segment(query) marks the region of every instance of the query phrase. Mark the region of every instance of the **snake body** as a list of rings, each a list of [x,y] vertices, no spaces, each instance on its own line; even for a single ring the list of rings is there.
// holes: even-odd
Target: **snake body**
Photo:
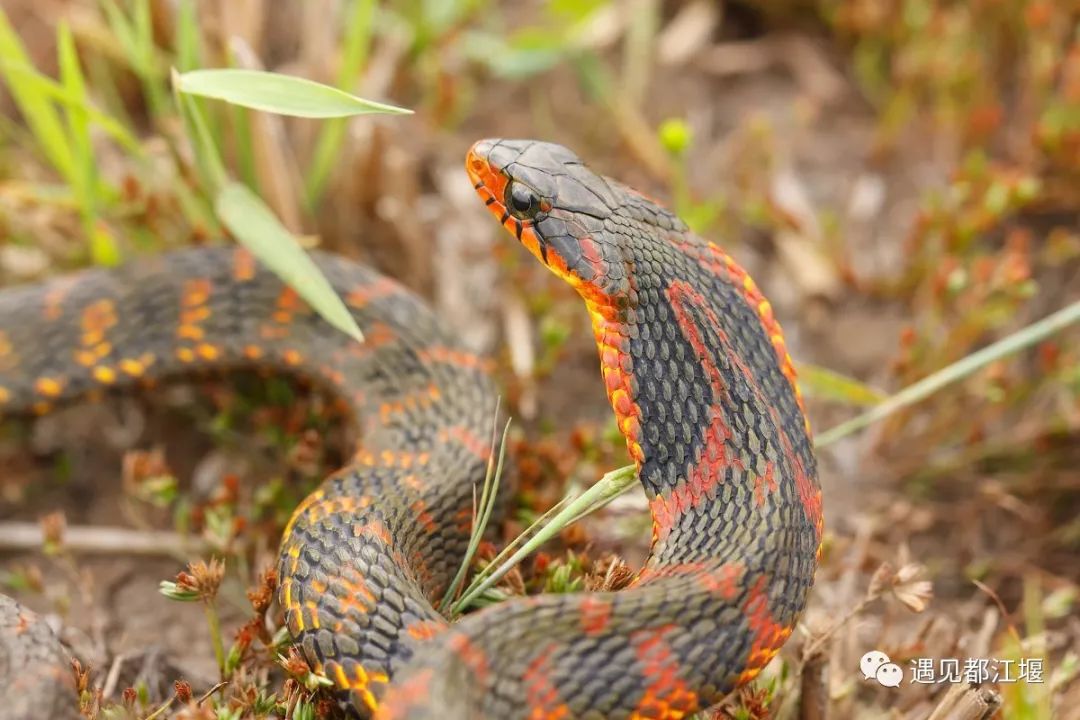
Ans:
[[[420,718],[684,718],[756,676],[788,638],[807,601],[822,531],[821,500],[808,426],[778,322],[751,278],[720,248],[694,235],[676,216],[626,186],[592,172],[569,149],[536,141],[485,140],[472,147],[465,166],[481,199],[534,256],[578,291],[590,312],[607,392],[652,508],[653,530],[651,557],[628,589],[611,593],[556,594],[507,600],[449,624],[435,609],[467,546],[475,485],[483,479],[496,400],[485,360],[458,348],[422,303],[390,279],[330,255],[314,256],[366,335],[361,346],[334,330],[242,249],[195,249],[0,293],[0,401],[5,412],[42,411],[91,391],[212,368],[255,366],[313,378],[333,388],[355,420],[361,437],[351,463],[331,476],[297,508],[281,540],[279,597],[290,633],[313,668],[330,679],[350,714],[386,720]],[[20,641],[0,624],[0,673]]]

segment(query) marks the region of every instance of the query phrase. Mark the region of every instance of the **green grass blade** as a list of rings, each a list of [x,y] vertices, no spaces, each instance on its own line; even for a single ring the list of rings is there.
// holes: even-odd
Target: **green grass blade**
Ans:
[[[336,80],[336,86],[346,92],[352,87],[366,62],[369,52],[376,4],[374,0],[354,0],[346,27],[342,57]],[[320,130],[306,178],[304,191],[306,204],[309,212],[317,206],[336,162],[347,126],[346,119],[334,118],[327,121]]]
[[[32,71],[33,67],[22,44],[9,22],[6,14],[0,8],[0,70],[11,95],[41,150],[62,178],[69,183],[75,182],[75,169],[70,146],[59,114],[48,97],[44,95],[36,84],[27,81],[27,75],[12,71],[12,66],[23,67]]]
[[[194,0],[181,0],[177,9],[177,23],[175,39],[176,67],[181,72],[187,72],[202,66],[202,49]]]
[[[133,22],[136,57],[135,63],[144,87],[144,92],[152,117],[158,118],[165,112],[167,105],[164,94],[163,79],[158,63],[158,51],[155,43],[150,0],[134,0],[134,15]]]
[[[308,255],[262,200],[243,184],[235,182],[227,182],[216,195],[215,208],[218,216],[227,229],[248,249],[309,303],[327,322],[359,341],[363,339],[360,329],[342,301]]]
[[[857,406],[872,407],[886,400],[887,395],[854,379],[820,366],[808,363],[797,363],[797,371],[800,385],[808,396]]]
[[[129,18],[113,0],[99,0],[110,29],[117,40],[121,53],[129,66],[143,84],[143,94],[153,117],[159,117],[167,108],[162,83],[162,67],[158,60],[158,51],[154,42],[151,12],[148,0],[134,0],[134,15]]]
[[[815,443],[817,447],[824,447],[871,424],[924,399],[946,386],[971,375],[989,364],[1039,342],[1073,323],[1080,321],[1080,300],[980,350],[975,352],[907,387],[865,413],[840,424],[818,435]]]
[[[189,137],[194,138],[194,152],[196,161],[203,183],[208,189],[210,195],[216,195],[228,181],[228,174],[197,98],[183,93],[179,91],[178,75],[174,70],[172,83],[176,103],[180,111]]]
[[[69,90],[55,80],[24,64],[0,60],[0,71],[18,76],[21,82],[32,88],[36,92],[68,108],[74,108],[83,112],[92,123],[99,127],[126,150],[141,158],[144,154],[142,147],[137,139],[124,125],[91,104],[88,97],[74,97]]]
[[[411,110],[365,100],[344,91],[303,78],[275,73],[241,69],[194,70],[178,76],[178,88],[185,93],[219,99],[253,109],[300,117],[321,118],[344,117],[369,113],[411,114]]]
[[[79,63],[77,51],[69,27],[64,21],[58,27],[57,45],[58,62],[63,89],[73,102],[64,106],[74,169],[72,188],[77,199],[84,230],[89,245],[91,258],[95,264],[109,266],[118,264],[121,258],[119,249],[113,237],[99,220],[99,178],[91,140],[89,114],[86,110],[89,104],[85,80]]]
[[[454,606],[455,614],[461,612],[487,590],[494,586],[502,577],[530,554],[559,533],[573,521],[583,516],[588,509],[601,506],[624,492],[635,483],[636,473],[634,467],[630,466],[631,473],[627,473],[625,468],[610,472],[576,498],[570,502],[531,538],[527,541],[501,565],[480,582],[468,590]]]
[[[569,493],[538,517],[521,533],[507,544],[492,560],[488,565],[476,574],[466,592],[471,592],[473,588],[481,582],[496,569],[523,543],[533,536],[534,532],[545,525],[569,503],[577,497],[577,493]]]
[[[504,428],[496,462],[494,446],[488,461],[486,476],[482,488],[482,494],[473,519],[473,525],[468,546],[457,571],[446,591],[439,607],[445,608],[453,600],[462,584],[485,532],[495,505],[505,458],[510,421],[508,420]],[[495,440],[495,427],[491,438]],[[496,405],[496,419],[498,414],[498,405]]]
[[[112,0],[100,0],[100,5],[105,16],[106,23],[119,44],[122,53],[130,63],[132,59],[137,56],[135,34],[133,26],[117,4]]]
[[[65,107],[65,114],[74,169],[74,188],[82,203],[84,213],[93,216],[95,211],[94,184],[97,178],[92,153],[88,114],[85,110],[87,103],[86,86],[71,33],[66,22],[60,21],[57,30],[57,49],[60,80],[65,93],[75,101]]]

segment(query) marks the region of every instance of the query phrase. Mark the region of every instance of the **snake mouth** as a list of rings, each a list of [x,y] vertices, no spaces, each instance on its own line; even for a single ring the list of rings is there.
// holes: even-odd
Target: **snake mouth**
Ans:
[[[491,161],[491,154],[501,141],[488,139],[476,142],[467,153],[465,167],[474,188],[489,210],[506,230],[512,234],[536,257],[546,266],[549,266],[548,246],[536,228],[536,223],[533,217],[525,217],[510,209],[507,204],[507,193],[517,181],[512,179],[503,168],[498,167]],[[550,204],[546,204],[545,209],[550,210]]]

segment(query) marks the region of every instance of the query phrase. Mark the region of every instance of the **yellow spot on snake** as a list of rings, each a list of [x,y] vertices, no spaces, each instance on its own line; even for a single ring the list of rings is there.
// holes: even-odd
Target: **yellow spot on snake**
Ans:
[[[210,281],[205,279],[193,279],[185,282],[182,294],[181,303],[183,307],[194,307],[204,304],[209,298],[211,287]]]
[[[190,363],[194,361],[195,357],[194,352],[189,348],[184,347],[176,349],[176,356],[181,362]]]
[[[35,389],[39,394],[51,397],[56,397],[60,395],[63,389],[63,381],[59,379],[48,377],[41,377],[35,383]]]
[[[116,378],[116,374],[113,369],[105,366],[94,367],[93,374],[94,379],[104,384],[111,384],[115,382]]]
[[[201,340],[205,334],[203,329],[196,325],[187,324],[178,326],[176,333],[178,338],[193,340]]]
[[[221,354],[219,348],[213,345],[202,343],[196,349],[197,353],[205,360],[212,361],[218,358]]]
[[[191,308],[182,310],[180,314],[181,323],[186,324],[192,324],[200,322],[207,319],[211,316],[211,311],[209,307],[203,306]]]
[[[262,349],[255,345],[249,345],[245,347],[243,352],[246,358],[253,360],[256,360],[262,357],[263,353]]]
[[[344,671],[343,667],[339,664],[335,664],[333,669],[335,674],[334,680],[338,687],[345,689],[349,689],[350,687],[348,678]]]
[[[234,254],[233,278],[238,281],[249,281],[254,277],[256,269],[254,256],[249,252],[239,247]]]
[[[293,605],[292,596],[292,581],[287,578],[283,584],[283,599],[282,603],[285,608],[289,608]]]
[[[307,601],[305,604],[308,610],[310,622],[310,627],[313,629],[320,629],[320,624],[316,604],[312,601]]]
[[[121,370],[131,377],[140,377],[145,371],[145,365],[140,360],[125,358],[120,361],[119,366]]]
[[[4,387],[0,386],[0,404],[6,404],[10,399],[10,392]]]
[[[286,363],[293,366],[299,365],[302,361],[302,356],[298,351],[290,349],[285,351],[283,354],[283,358]]]

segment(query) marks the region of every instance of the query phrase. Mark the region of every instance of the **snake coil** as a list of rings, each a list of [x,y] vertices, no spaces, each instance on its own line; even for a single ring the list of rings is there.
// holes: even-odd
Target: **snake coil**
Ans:
[[[86,393],[214,368],[259,367],[309,377],[330,386],[347,406],[361,436],[351,463],[324,481],[296,510],[281,540],[279,597],[290,633],[314,669],[328,677],[351,715],[387,720],[421,718],[637,719],[685,717],[755,677],[788,638],[807,601],[822,532],[821,498],[808,426],[779,324],[752,279],[723,250],[691,233],[680,219],[630,188],[594,173],[564,147],[535,141],[485,140],[472,146],[465,165],[478,194],[495,216],[537,259],[581,294],[591,318],[607,392],[654,517],[651,556],[629,587],[621,592],[548,595],[508,600],[447,625],[429,599],[442,597],[468,543],[474,485],[483,477],[495,396],[486,361],[457,347],[425,305],[395,283],[368,269],[322,253],[314,257],[366,334],[361,346],[331,328],[243,249],[195,249],[0,292],[0,408],[4,413],[41,412]],[[10,718],[33,718],[62,695],[73,708],[71,684],[57,681],[64,657],[48,630],[8,599],[0,598],[0,689]]]

